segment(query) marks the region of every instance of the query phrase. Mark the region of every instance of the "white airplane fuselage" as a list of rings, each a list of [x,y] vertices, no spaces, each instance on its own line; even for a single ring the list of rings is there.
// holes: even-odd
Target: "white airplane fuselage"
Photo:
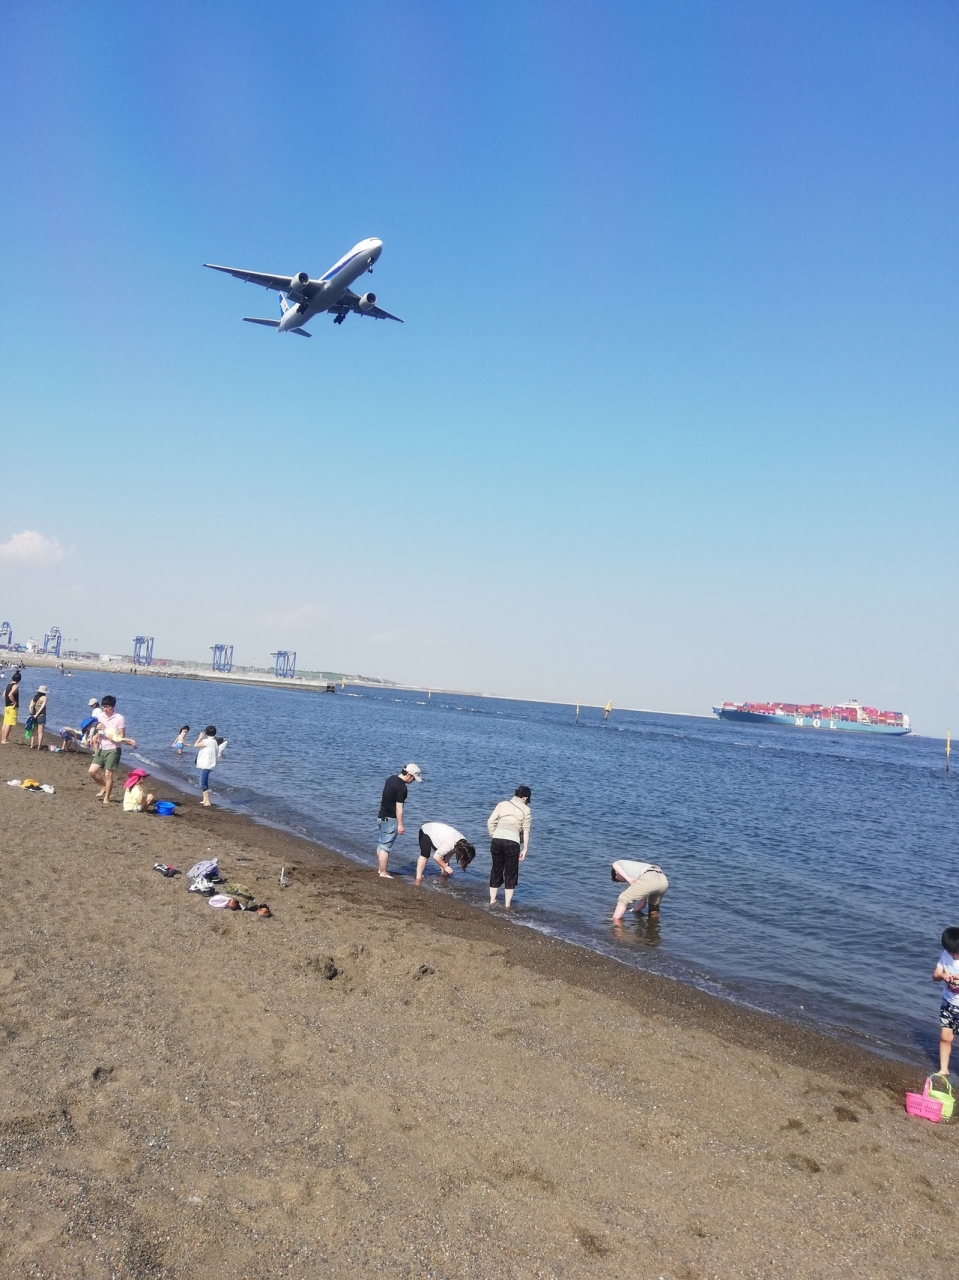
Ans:
[[[302,326],[319,313],[328,310],[338,302],[353,283],[365,272],[370,271],[382,252],[382,241],[372,236],[357,243],[317,281],[303,281],[320,286],[310,298],[290,305],[279,323],[278,332],[282,333]]]

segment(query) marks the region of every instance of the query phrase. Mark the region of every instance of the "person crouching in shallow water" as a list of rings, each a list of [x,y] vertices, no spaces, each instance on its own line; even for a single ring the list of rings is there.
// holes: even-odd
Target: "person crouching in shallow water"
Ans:
[[[509,908],[518,880],[519,863],[525,859],[529,846],[531,819],[530,809],[531,789],[525,785],[517,787],[513,797],[497,805],[487,821],[487,827],[491,840],[490,905],[496,902],[499,887],[504,885],[504,905]]]
[[[451,855],[455,858],[461,869],[465,871],[475,857],[475,849],[458,830],[447,824],[437,822],[424,824],[419,830],[418,839],[420,852],[417,860],[416,883],[421,883],[426,866],[431,856],[441,868],[441,875],[445,878],[454,875],[449,863]]]
[[[124,781],[123,812],[146,812],[152,809],[154,802],[154,796],[146,792],[143,782],[150,776],[144,769],[133,769]]]
[[[614,882],[624,882],[629,886],[620,893],[612,919],[618,925],[623,919],[630,906],[635,914],[640,914],[648,901],[649,920],[658,920],[660,913],[660,903],[669,886],[667,878],[658,865],[632,860],[619,860],[612,864],[611,877]]]

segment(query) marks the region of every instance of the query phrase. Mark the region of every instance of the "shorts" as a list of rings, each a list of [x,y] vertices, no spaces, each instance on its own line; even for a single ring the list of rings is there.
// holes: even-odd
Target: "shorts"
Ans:
[[[34,717],[36,725],[42,726],[46,725],[47,719],[45,710]]]
[[[390,853],[396,841],[398,833],[398,820],[394,818],[379,818],[378,822],[379,834],[377,850]]]
[[[211,770],[209,769],[201,769],[199,772],[199,779],[200,789],[205,792],[210,789],[209,783]]]
[[[92,759],[92,763],[100,766],[107,772],[115,772],[119,764],[121,756],[121,752],[120,748],[116,748],[106,751],[100,750],[94,753]]]
[[[436,847],[431,839],[421,827],[418,834],[418,839],[420,854],[421,857],[429,859],[435,851]]]
[[[939,1016],[940,1027],[952,1030],[954,1033],[959,1034],[959,1005],[955,1005],[943,1002],[940,1007]]]
[[[18,717],[18,708],[14,706],[6,706],[4,710],[3,725],[7,727],[16,725]]]
[[[503,886],[507,889],[514,890],[518,882],[520,846],[519,842],[506,839],[493,839],[490,846],[492,865],[489,884],[491,889]]]

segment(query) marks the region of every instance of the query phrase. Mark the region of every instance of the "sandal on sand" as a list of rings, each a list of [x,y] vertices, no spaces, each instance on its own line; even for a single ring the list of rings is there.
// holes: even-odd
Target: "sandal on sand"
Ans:
[[[257,909],[257,914],[262,917],[269,918],[272,916],[272,912],[267,904],[262,904]]]

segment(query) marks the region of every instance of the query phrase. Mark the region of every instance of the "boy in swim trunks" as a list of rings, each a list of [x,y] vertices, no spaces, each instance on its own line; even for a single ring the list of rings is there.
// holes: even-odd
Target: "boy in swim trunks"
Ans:
[[[933,972],[933,980],[945,982],[939,1014],[940,1028],[940,1074],[947,1075],[954,1036],[959,1029],[959,925],[945,928],[941,938],[942,952]]]

